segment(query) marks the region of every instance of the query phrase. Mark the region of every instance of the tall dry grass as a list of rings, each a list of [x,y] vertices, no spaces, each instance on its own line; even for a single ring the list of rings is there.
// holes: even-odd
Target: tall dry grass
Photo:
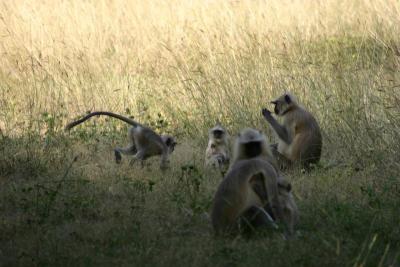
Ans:
[[[57,129],[67,120],[88,110],[105,109],[123,113],[130,113],[143,122],[157,118],[158,113],[169,122],[169,130],[192,134],[204,129],[219,119],[234,131],[246,124],[265,128],[258,112],[270,99],[286,90],[294,92],[302,102],[316,114],[326,133],[327,139],[336,142],[359,135],[361,140],[351,143],[351,149],[366,145],[371,149],[386,147],[398,139],[400,26],[400,8],[397,0],[366,1],[297,1],[40,1],[4,1],[0,8],[1,63],[2,113],[0,119],[2,131],[8,134],[21,134],[23,128],[40,115],[49,113],[58,118]]]

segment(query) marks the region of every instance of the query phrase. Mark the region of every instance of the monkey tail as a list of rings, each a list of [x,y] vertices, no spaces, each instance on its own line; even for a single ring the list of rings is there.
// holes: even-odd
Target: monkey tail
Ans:
[[[94,116],[104,115],[119,119],[135,127],[140,126],[142,126],[140,124],[133,120],[121,115],[110,112],[102,111],[98,111],[96,112],[92,112],[88,114],[82,118],[78,120],[72,122],[66,125],[65,130],[67,131],[76,126],[84,122],[90,118]]]

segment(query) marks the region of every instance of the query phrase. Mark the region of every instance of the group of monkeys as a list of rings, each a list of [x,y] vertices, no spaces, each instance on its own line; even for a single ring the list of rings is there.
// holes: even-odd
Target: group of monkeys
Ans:
[[[215,167],[221,171],[227,171],[215,194],[211,212],[211,222],[216,234],[236,233],[266,227],[274,229],[278,228],[276,222],[281,222],[285,229],[285,236],[290,237],[295,233],[294,228],[298,220],[299,212],[291,192],[291,185],[282,175],[282,171],[297,165],[308,171],[320,160],[322,145],[322,138],[319,126],[312,114],[299,104],[294,96],[288,93],[284,94],[271,102],[274,106],[274,112],[277,116],[282,118],[282,124],[278,123],[267,108],[262,109],[262,115],[271,126],[277,135],[278,143],[270,145],[264,134],[260,131],[250,128],[245,128],[238,134],[234,143],[232,159],[229,154],[229,134],[219,123],[209,131],[209,140],[205,155],[205,165],[211,167]],[[174,150],[177,143],[171,135],[159,135],[151,129],[129,118],[110,112],[99,111],[90,113],[82,118],[67,125],[66,131],[94,116],[103,115],[114,117],[132,125],[128,133],[130,144],[124,148],[114,148],[115,159],[118,164],[121,160],[121,154],[132,155],[134,160],[139,160],[143,166],[145,159],[157,155],[161,156],[160,169],[165,170],[168,166],[168,157]]]

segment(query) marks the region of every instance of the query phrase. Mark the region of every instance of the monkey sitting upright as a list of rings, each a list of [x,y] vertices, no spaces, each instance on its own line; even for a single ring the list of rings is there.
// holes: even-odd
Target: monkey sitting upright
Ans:
[[[279,124],[274,118],[271,113],[267,108],[263,108],[262,111],[263,116],[272,127],[276,133],[278,138],[278,142],[277,146],[272,146],[274,156],[277,160],[280,167],[284,169],[298,163],[302,168],[309,169],[312,164],[316,164],[320,159],[322,147],[322,138],[319,126],[313,115],[298,104],[295,98],[291,95],[287,93],[279,97],[270,103],[275,104],[274,111],[276,115],[283,118],[283,125]]]
[[[291,193],[291,185],[281,177],[279,173],[269,145],[265,136],[259,131],[249,128],[242,130],[236,139],[234,147],[233,158],[229,171],[220,185],[214,199],[212,217],[214,228],[217,232],[222,228],[228,231],[235,230],[241,225],[250,225],[250,228],[255,228],[263,226],[273,226],[276,219],[283,221],[287,227],[289,236],[294,233],[294,226],[297,222],[298,214],[298,210]]]
[[[218,168],[221,172],[224,171],[229,163],[229,136],[226,130],[217,122],[217,125],[209,130],[209,140],[207,148],[205,154],[205,166],[212,166]]]
[[[233,233],[238,232],[240,228],[245,229],[247,225],[252,229],[268,226],[277,227],[275,221],[283,222],[287,230],[286,235],[291,236],[294,232],[294,227],[298,220],[298,210],[291,193],[291,186],[279,176],[274,167],[268,162],[260,158],[251,158],[237,161],[230,169],[226,176],[219,186],[214,198],[211,214],[212,225],[217,234],[224,233]]]
[[[174,137],[167,135],[160,135],[156,133],[151,129],[145,126],[140,124],[133,120],[123,116],[110,112],[99,111],[87,114],[86,116],[76,121],[69,123],[65,128],[67,131],[94,116],[101,115],[105,115],[119,119],[133,126],[128,130],[128,136],[130,143],[126,148],[115,148],[115,159],[118,164],[121,160],[121,153],[127,155],[134,155],[134,159],[140,160],[143,167],[143,162],[148,158],[157,155],[161,155],[161,161],[160,168],[163,170],[168,167],[168,157],[174,150],[176,143]]]

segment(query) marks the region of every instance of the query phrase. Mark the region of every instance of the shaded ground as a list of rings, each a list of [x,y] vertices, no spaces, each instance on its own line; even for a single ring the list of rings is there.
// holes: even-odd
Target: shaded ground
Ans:
[[[149,160],[149,166],[143,169],[136,165],[131,167],[126,159],[120,166],[113,163],[112,146],[113,140],[120,142],[124,138],[100,137],[98,141],[82,142],[75,138],[55,135],[46,147],[43,142],[33,137],[27,147],[28,140],[1,140],[0,210],[0,262],[2,266],[18,265],[63,266],[75,264],[89,266],[99,265],[178,266],[351,266],[399,266],[400,228],[400,189],[397,173],[390,170],[381,173],[379,166],[369,165],[362,168],[341,164],[330,167],[324,159],[318,169],[308,174],[294,172],[286,175],[292,182],[297,203],[301,212],[300,237],[291,241],[285,241],[276,233],[259,233],[250,240],[239,236],[232,239],[220,239],[213,237],[210,224],[205,213],[209,210],[213,194],[221,178],[218,174],[203,169],[202,152],[197,144],[186,142],[180,144],[171,159],[171,169],[164,175],[158,172],[158,159]],[[185,171],[187,165],[195,166],[193,171]]]

